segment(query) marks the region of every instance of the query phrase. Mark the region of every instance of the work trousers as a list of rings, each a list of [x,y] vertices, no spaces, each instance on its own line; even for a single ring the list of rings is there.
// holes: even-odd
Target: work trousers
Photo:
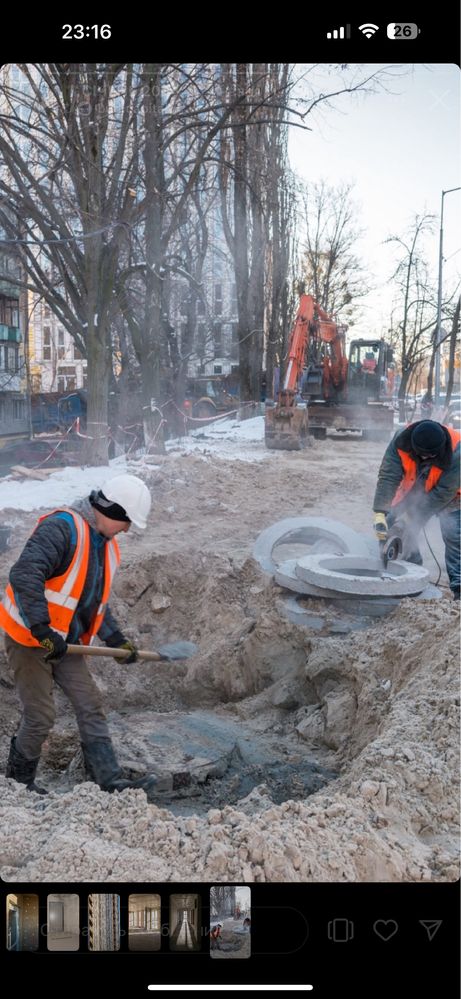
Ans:
[[[450,588],[454,595],[459,595],[461,580],[460,570],[461,566],[461,508],[442,511],[438,516],[440,524],[441,532],[445,547],[445,562]],[[402,553],[407,561],[422,565],[422,557],[417,542],[413,536],[410,546],[412,551]],[[391,510],[387,518],[389,528],[399,516]]]
[[[86,743],[95,739],[110,738],[100,693],[89,672],[84,655],[66,655],[57,665],[45,661],[46,650],[19,644],[6,634],[5,645],[8,660],[14,671],[16,688],[22,705],[22,716],[16,738],[16,748],[27,759],[36,759],[40,756],[42,745],[52,728],[56,715],[53,694],[53,683],[57,684],[69,699],[75,711],[82,742]]]
[[[445,546],[445,562],[451,590],[455,595],[459,593],[461,582],[461,574],[460,570],[461,556],[461,509],[457,509],[449,512],[442,512],[439,516],[441,531]]]

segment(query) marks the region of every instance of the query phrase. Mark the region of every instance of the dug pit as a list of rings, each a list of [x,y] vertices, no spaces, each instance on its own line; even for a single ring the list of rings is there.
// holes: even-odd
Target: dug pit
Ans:
[[[91,663],[91,670],[103,694],[111,733],[124,772],[134,776],[153,771],[165,779],[165,792],[151,805],[140,790],[109,795],[85,781],[74,714],[61,692],[56,691],[57,722],[44,749],[39,776],[51,793],[43,800],[2,777],[4,824],[8,831],[1,874],[7,880],[301,880],[429,880],[432,876],[451,877],[455,868],[457,807],[453,792],[449,695],[457,636],[457,615],[445,599],[426,606],[405,598],[387,620],[366,619],[360,630],[336,634],[290,622],[279,609],[281,590],[250,557],[238,565],[229,557],[199,551],[148,557],[119,573],[111,606],[126,633],[147,648],[181,637],[195,642],[199,652],[188,662],[119,664],[109,657]],[[16,727],[20,711],[7,669],[4,665],[3,751]],[[188,769],[191,785],[174,793],[167,778]],[[325,614],[326,602],[312,597],[308,603],[315,622]],[[437,723],[425,724],[427,698],[439,703]],[[433,662],[446,649],[443,669],[434,677]]]

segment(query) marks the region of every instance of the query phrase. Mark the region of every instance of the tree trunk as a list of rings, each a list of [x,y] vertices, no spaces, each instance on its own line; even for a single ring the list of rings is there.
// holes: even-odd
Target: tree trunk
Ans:
[[[162,153],[162,92],[161,67],[156,64],[147,64],[143,69],[145,142],[144,153],[146,197],[149,207],[146,214],[145,231],[146,274],[144,322],[144,333],[141,344],[141,363],[143,424],[146,447],[164,449],[162,426],[162,416],[159,408],[161,401],[161,337],[162,293],[161,268],[163,263],[162,242],[163,203],[166,195]]]
[[[449,360],[445,404],[448,405],[452,394],[454,379],[455,359],[456,349],[458,341],[459,326],[460,316],[461,298],[458,298],[457,304],[454,312],[450,334]]]
[[[84,454],[85,464],[96,465],[108,465],[108,425],[109,355],[104,339],[98,335],[88,337],[88,396],[87,424],[86,433],[88,438],[85,443]]]

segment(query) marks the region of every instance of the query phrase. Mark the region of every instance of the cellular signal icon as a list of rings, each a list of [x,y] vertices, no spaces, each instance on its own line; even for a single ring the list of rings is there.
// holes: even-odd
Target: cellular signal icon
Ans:
[[[379,26],[371,23],[366,23],[357,28],[368,38],[372,37],[379,29]]]
[[[326,33],[327,39],[342,39],[351,37],[351,25],[347,23],[346,27],[342,26]]]

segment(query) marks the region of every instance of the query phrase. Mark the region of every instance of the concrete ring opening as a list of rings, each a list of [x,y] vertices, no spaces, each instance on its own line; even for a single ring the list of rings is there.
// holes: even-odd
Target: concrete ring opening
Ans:
[[[341,573],[348,576],[353,575],[364,577],[381,578],[383,574],[383,566],[382,562],[378,562],[371,564],[372,560],[366,560],[368,564],[360,564],[360,559],[350,559],[347,567],[342,559],[340,563],[338,559],[325,559],[322,564],[325,569]],[[404,565],[400,564],[396,561],[392,561],[384,571],[394,576],[402,576],[406,574],[406,569]]]
[[[253,556],[264,571],[274,574],[281,563],[289,558],[299,558],[310,553],[327,554],[353,553],[358,556],[369,557],[378,553],[376,540],[362,535],[338,521],[324,517],[294,517],[282,519],[260,533],[253,546]]]
[[[394,596],[404,596],[420,593],[426,585],[429,577],[428,571],[421,566],[401,561],[393,561],[385,568],[380,559],[356,557],[351,555],[332,557],[328,555],[310,555],[297,561],[296,573],[301,579],[320,587],[353,595]]]

